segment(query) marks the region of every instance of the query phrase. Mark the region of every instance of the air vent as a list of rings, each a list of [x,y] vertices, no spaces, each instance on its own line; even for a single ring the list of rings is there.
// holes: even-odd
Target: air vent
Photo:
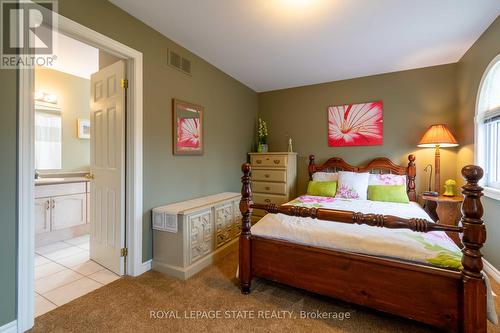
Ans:
[[[183,73],[191,75],[191,63],[188,59],[183,57],[174,51],[170,50],[168,50],[168,64],[173,67],[183,72]]]

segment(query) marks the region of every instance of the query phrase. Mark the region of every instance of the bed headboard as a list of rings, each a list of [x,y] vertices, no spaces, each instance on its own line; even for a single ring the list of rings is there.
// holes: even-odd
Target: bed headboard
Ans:
[[[387,158],[381,157],[373,159],[367,164],[363,166],[354,166],[349,164],[339,157],[332,157],[320,166],[315,166],[315,155],[309,155],[309,166],[308,168],[310,181],[312,179],[312,175],[316,172],[322,171],[323,172],[336,172],[340,171],[363,172],[368,172],[377,174],[381,173],[383,174],[388,173],[407,176],[407,193],[410,201],[417,201],[415,186],[416,169],[415,162],[415,156],[411,154],[408,157],[408,162],[407,166],[401,166],[396,164]]]

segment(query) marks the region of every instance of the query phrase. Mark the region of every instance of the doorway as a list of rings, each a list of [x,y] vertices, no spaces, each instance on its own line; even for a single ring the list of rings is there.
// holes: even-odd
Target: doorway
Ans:
[[[51,67],[35,67],[34,103],[35,121],[35,271],[35,317],[43,314],[117,279],[126,273],[125,257],[122,252],[126,248],[125,239],[124,179],[125,171],[124,155],[125,147],[125,87],[121,86],[120,79],[125,79],[125,61],[82,42],[58,33],[58,47],[55,51],[58,61]]]
[[[56,14],[58,20],[59,31],[65,35],[103,50],[126,61],[126,70],[128,74],[129,85],[126,108],[127,125],[124,129],[125,135],[125,158],[126,169],[124,179],[124,184],[128,190],[124,199],[126,208],[124,212],[127,252],[126,260],[127,268],[127,275],[137,276],[150,269],[151,262],[142,263],[142,105],[142,53],[109,38],[66,18]],[[35,228],[34,181],[33,175],[35,170],[34,155],[34,70],[29,68],[19,70],[19,128],[18,149],[19,153],[18,168],[18,219],[19,233],[18,252],[18,331],[24,331],[32,327],[34,322],[34,294],[35,276],[34,271],[35,259],[34,232]]]

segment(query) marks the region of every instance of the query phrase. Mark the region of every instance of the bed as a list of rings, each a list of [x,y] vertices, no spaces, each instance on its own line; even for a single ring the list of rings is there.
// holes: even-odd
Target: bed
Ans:
[[[408,155],[408,165],[400,166],[385,158],[377,158],[362,166],[350,165],[340,158],[333,157],[320,166],[316,166],[315,159],[311,154],[308,170],[311,178],[315,172],[332,172],[343,171],[398,174],[406,176],[406,187],[411,209],[397,209],[388,205],[372,206],[349,202],[314,202],[315,198],[303,197],[284,205],[252,203],[251,168],[247,163],[242,166],[243,175],[240,208],[242,216],[242,230],[239,242],[239,276],[241,293],[250,293],[252,278],[259,277],[411,319],[447,330],[461,332],[486,332],[487,310],[487,291],[480,249],[486,240],[486,230],[481,218],[483,211],[481,203],[482,189],[478,184],[483,172],[478,166],[467,166],[462,169],[462,174],[465,179],[461,226],[442,225],[431,222],[427,215],[416,205],[415,178],[416,174],[415,159],[414,155]],[[428,241],[435,235],[442,236],[439,244],[459,260],[434,260],[433,253],[421,254],[411,248],[397,245],[399,237],[410,237],[411,232],[415,242]],[[265,210],[268,214],[252,228],[250,218],[253,208]],[[461,253],[444,232],[463,233]],[[352,239],[343,239],[348,233]],[[348,247],[354,243],[362,245]]]

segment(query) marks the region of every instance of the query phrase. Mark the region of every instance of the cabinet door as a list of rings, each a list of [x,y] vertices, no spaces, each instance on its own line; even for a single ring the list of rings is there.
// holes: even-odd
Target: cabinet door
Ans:
[[[190,244],[189,245],[189,254],[190,264],[197,260],[210,253],[213,249],[213,224],[211,210],[207,210],[202,212],[191,214],[187,216],[188,228]]]
[[[81,194],[69,195],[52,198],[52,230],[58,230],[86,223],[86,192]]]
[[[50,231],[50,198],[40,198],[35,200],[35,232],[37,234]]]
[[[230,241],[232,237],[233,217],[233,204],[230,202],[214,207],[215,214],[216,244],[216,248]]]

